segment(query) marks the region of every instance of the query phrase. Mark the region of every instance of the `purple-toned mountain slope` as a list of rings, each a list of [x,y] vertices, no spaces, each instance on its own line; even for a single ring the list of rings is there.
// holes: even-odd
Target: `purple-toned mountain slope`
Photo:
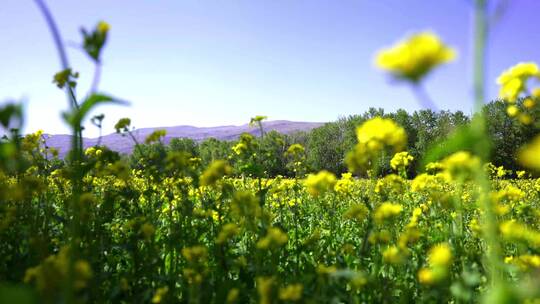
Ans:
[[[196,141],[202,141],[208,138],[215,138],[221,140],[235,140],[243,133],[250,133],[256,136],[260,134],[258,128],[247,125],[238,126],[199,127],[189,126],[160,127],[156,128],[143,128],[132,131],[139,142],[143,143],[146,137],[156,130],[166,130],[167,134],[164,139],[164,143],[168,144],[172,138],[190,138]],[[299,131],[308,131],[323,125],[325,123],[307,122],[297,122],[281,120],[263,122],[264,132],[275,131],[285,134],[289,134]],[[101,138],[101,144],[121,153],[131,153],[134,145],[130,138],[121,136],[120,134],[112,133]],[[48,146],[56,148],[60,151],[60,155],[63,157],[70,148],[71,142],[71,135],[49,135],[47,142]],[[84,147],[90,147],[97,144],[99,138],[84,138]]]

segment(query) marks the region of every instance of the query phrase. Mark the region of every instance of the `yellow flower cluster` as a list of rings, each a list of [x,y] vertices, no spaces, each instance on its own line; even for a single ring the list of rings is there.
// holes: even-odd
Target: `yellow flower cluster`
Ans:
[[[404,251],[395,246],[389,246],[384,250],[382,254],[383,260],[384,262],[392,264],[401,264],[404,260],[406,256],[404,255]]]
[[[280,229],[276,227],[270,227],[267,232],[266,236],[265,236],[258,241],[256,245],[258,249],[264,249],[262,250],[273,248],[278,248],[286,244],[288,240],[288,237],[286,233],[285,233]]]
[[[540,267],[540,256],[535,254],[534,255],[528,254],[524,254],[526,255],[522,255],[515,257],[511,256],[505,258],[505,263],[510,264],[512,264],[518,266],[520,270],[525,271],[533,269],[539,269]]]
[[[500,91],[500,97],[506,99],[508,102],[515,103],[519,96],[526,91],[527,87],[527,83],[531,78],[535,78],[540,80],[540,71],[536,63],[530,62],[525,62],[523,63],[519,63],[513,66],[506,70],[499,76],[497,80],[497,84],[501,86]]]
[[[438,36],[431,32],[423,32],[412,35],[401,41],[392,47],[379,52],[376,59],[376,63],[379,68],[390,72],[393,76],[414,82],[418,82],[428,73],[436,67],[442,64],[452,61],[456,56],[456,52],[442,42]]]
[[[509,220],[501,223],[499,228],[501,233],[504,238],[513,241],[519,241],[527,243],[532,247],[536,248],[540,248],[540,232],[535,230],[531,229],[523,224],[519,223],[514,220]]]
[[[219,180],[223,177],[232,173],[232,169],[227,161],[221,160],[216,160],[209,165],[205,170],[200,178],[200,182],[201,186],[210,186],[215,184]]]
[[[540,86],[529,91],[528,83],[531,79],[535,79],[540,82],[540,70],[537,64],[532,62],[522,62],[524,63],[519,63],[503,72],[497,79],[497,84],[501,86],[499,96],[509,103],[507,107],[507,114],[511,117],[516,117],[522,123],[526,125],[531,124],[534,119],[532,110],[540,100]],[[526,97],[521,102],[517,102],[520,97]]]
[[[446,172],[454,179],[464,179],[469,178],[476,172],[480,169],[481,162],[479,158],[466,151],[459,151],[443,159],[441,163],[444,167]]]
[[[358,142],[354,149],[347,154],[346,161],[350,171],[358,171],[370,169],[376,157],[385,149],[391,149],[394,153],[401,151],[406,146],[407,140],[407,135],[404,129],[389,118],[375,117],[365,122],[356,129],[356,133]]]
[[[395,151],[399,151],[403,149],[407,142],[407,136],[405,130],[391,119],[379,117],[376,117],[365,122],[357,128],[356,133],[359,144],[362,144],[367,146],[370,151],[379,151],[386,146],[390,147]]]
[[[354,181],[351,173],[342,173],[342,178],[337,181],[334,187],[334,189],[337,193],[344,194],[349,194],[354,185]]]
[[[414,159],[414,157],[407,152],[405,151],[403,152],[399,152],[394,155],[390,162],[392,169],[397,170],[405,170]]]
[[[522,165],[531,169],[538,170],[540,171],[540,135],[537,135],[529,144],[525,146],[519,151],[517,156],[518,160]]]
[[[292,284],[280,289],[279,292],[279,299],[285,301],[299,301],[302,297],[303,289],[303,285],[301,284]]]
[[[386,220],[388,220],[399,215],[403,210],[403,206],[402,205],[389,202],[383,202],[374,212],[374,218],[376,222],[380,224],[381,223]]]
[[[334,174],[325,170],[323,170],[315,174],[309,174],[305,181],[305,185],[308,192],[310,194],[313,196],[318,196],[328,191],[333,190],[337,180]]]
[[[442,243],[432,247],[429,251],[428,255],[428,259],[429,267],[423,268],[418,272],[418,278],[421,284],[432,284],[439,283],[447,277],[448,273],[448,269],[451,264],[453,256],[450,247],[447,243]]]
[[[40,265],[27,269],[24,278],[24,283],[34,283],[37,289],[43,292],[52,292],[63,287],[62,284],[68,278],[69,272],[69,265],[70,251],[68,247],[63,247],[57,254],[47,257]],[[69,278],[73,281],[73,285],[76,290],[84,289],[87,285],[88,281],[92,278],[93,274],[90,264],[85,260],[76,260],[73,266],[74,270],[73,277]]]

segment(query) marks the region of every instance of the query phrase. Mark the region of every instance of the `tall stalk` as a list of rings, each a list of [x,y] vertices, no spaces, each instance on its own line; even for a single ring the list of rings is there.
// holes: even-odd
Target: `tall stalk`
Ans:
[[[487,135],[486,121],[482,110],[485,102],[485,81],[487,41],[488,37],[488,0],[474,0],[474,60],[473,79],[475,106],[477,132],[482,135]],[[477,182],[482,191],[479,199],[479,203],[484,212],[485,221],[484,228],[484,234],[487,245],[487,257],[492,285],[496,286],[502,280],[501,257],[501,246],[498,237],[498,229],[496,215],[490,200],[489,194],[491,186],[488,178],[482,169],[477,175]],[[477,146],[478,153],[482,155],[488,155],[485,150],[490,148],[486,146]]]
[[[70,256],[66,281],[64,286],[65,300],[66,304],[75,302],[75,292],[73,284],[75,271],[74,266],[79,254],[80,229],[81,227],[77,205],[79,201],[82,190],[82,172],[80,166],[82,159],[82,129],[80,124],[72,126],[72,143],[71,147],[72,165],[72,172],[71,176],[72,188],[72,194],[71,201],[66,206],[66,211],[69,221],[67,232],[70,238],[69,256]],[[53,17],[44,0],[34,0],[42,14],[52,35],[55,46],[59,57],[62,70],[66,70],[70,68],[66,51],[59,30]],[[66,85],[65,88],[70,112],[73,112],[79,108],[74,90],[70,85]]]

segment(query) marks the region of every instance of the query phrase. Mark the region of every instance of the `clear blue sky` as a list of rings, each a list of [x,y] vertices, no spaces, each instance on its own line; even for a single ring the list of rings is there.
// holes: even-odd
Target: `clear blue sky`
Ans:
[[[106,113],[105,133],[113,132],[112,126],[121,117],[131,117],[136,127],[147,127],[181,125],[209,126],[244,123],[258,113],[272,118],[304,121],[330,121],[344,115],[361,113],[370,107],[381,107],[391,112],[399,108],[414,110],[419,108],[408,87],[391,83],[373,64],[374,53],[381,48],[392,44],[407,33],[429,29],[434,31],[459,51],[459,60],[431,74],[425,86],[441,108],[471,112],[472,104],[470,65],[472,11],[468,0],[138,0],[47,0],[61,30],[65,41],[80,42],[79,26],[91,27],[99,20],[105,20],[112,25],[110,39],[105,52],[102,85],[103,91],[130,101],[131,107],[102,106],[95,113]],[[24,98],[27,110],[26,132],[41,128],[50,133],[68,133],[59,113],[67,108],[64,94],[51,83],[52,75],[60,68],[50,34],[32,0],[3,0],[0,9],[0,99]],[[540,61],[540,32],[537,27],[540,0],[511,0],[509,10],[493,31],[490,48],[488,79],[490,99],[496,95],[495,77],[504,69],[520,61]],[[72,65],[81,75],[80,92],[88,88],[92,74],[92,65],[76,48],[70,48],[69,53]],[[96,136],[95,130],[90,126],[86,135]]]

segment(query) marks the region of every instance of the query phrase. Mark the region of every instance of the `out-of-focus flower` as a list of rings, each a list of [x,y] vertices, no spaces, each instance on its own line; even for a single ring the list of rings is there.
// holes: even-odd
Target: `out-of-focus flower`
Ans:
[[[536,170],[540,170],[540,135],[538,135],[531,142],[519,150],[517,157],[518,161],[524,166]]]
[[[456,56],[456,51],[443,43],[438,36],[431,32],[423,32],[414,34],[399,42],[392,47],[381,51],[377,54],[376,63],[378,67],[389,72],[395,77],[408,80],[417,83],[427,74],[436,67],[442,64],[452,61]]]
[[[285,233],[280,229],[276,227],[272,227],[268,229],[266,236],[265,236],[257,242],[257,248],[259,249],[263,249],[278,248],[286,244],[288,240],[288,237],[286,233]]]
[[[385,220],[391,219],[392,218],[398,215],[402,212],[403,208],[403,206],[399,204],[389,203],[391,202],[384,202],[386,203],[382,203],[375,211],[374,214],[374,218],[377,223],[381,223]]]
[[[325,170],[323,170],[315,174],[309,174],[305,182],[306,189],[310,194],[314,196],[318,196],[328,191],[333,189],[337,181],[337,180],[334,174]]]
[[[376,117],[365,122],[357,128],[356,133],[359,144],[367,145],[368,150],[377,151],[381,150],[385,146],[391,147],[395,152],[402,150],[405,146],[407,142],[407,136],[405,130],[391,119],[378,117]]]
[[[526,91],[527,87],[527,83],[529,79],[534,78],[540,79],[540,71],[536,63],[530,62],[523,62],[515,65],[506,70],[499,76],[497,80],[497,84],[500,85],[500,97],[505,99],[509,102],[513,103],[517,100],[520,95]]]
[[[210,186],[215,184],[219,180],[223,177],[227,175],[232,173],[232,169],[227,161],[221,160],[216,160],[209,165],[205,170],[200,178],[200,184],[203,186]]]
[[[303,289],[303,285],[301,284],[292,284],[280,289],[279,292],[279,299],[285,301],[297,301],[301,299],[302,297]]]

